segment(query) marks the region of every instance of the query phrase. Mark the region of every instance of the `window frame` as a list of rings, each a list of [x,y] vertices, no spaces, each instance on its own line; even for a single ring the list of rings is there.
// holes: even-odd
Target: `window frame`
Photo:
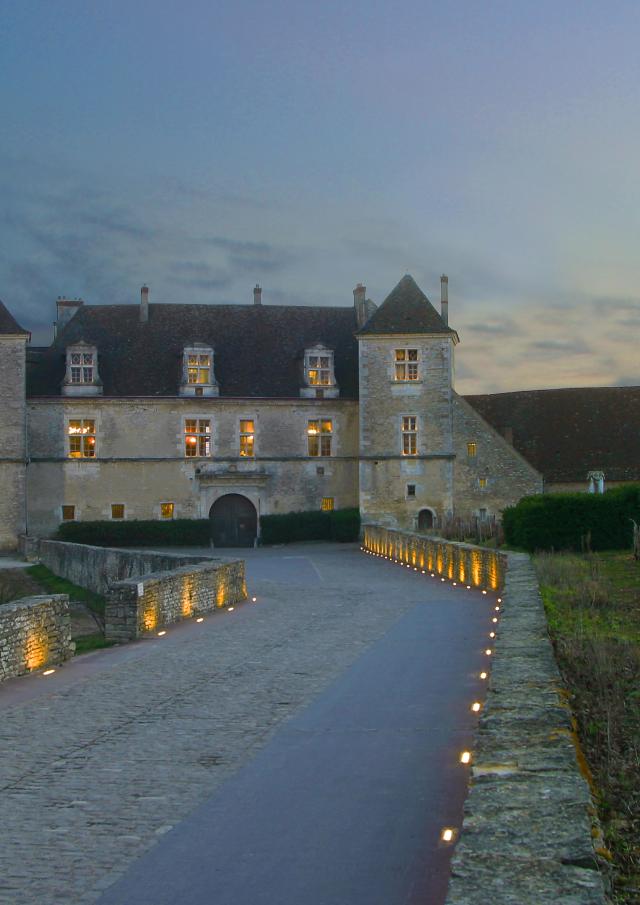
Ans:
[[[393,354],[393,379],[395,383],[415,383],[420,381],[421,377],[421,371],[420,367],[421,363],[420,349],[412,346],[394,347]],[[415,357],[411,357],[412,353]]]
[[[320,417],[313,419],[307,419],[307,427],[306,431],[307,441],[307,453],[310,458],[325,458],[333,456],[333,417],[329,418]],[[326,425],[329,425],[328,430]]]
[[[77,508],[75,504],[62,504],[60,508],[61,516],[61,521],[77,521],[76,511],[76,507]],[[65,513],[65,510],[71,510],[72,512],[71,516],[67,516]]]
[[[306,385],[316,390],[323,389],[328,389],[336,387],[334,350],[327,348],[322,345],[319,345],[305,349],[304,358],[304,377]],[[312,371],[320,375],[325,371],[327,378],[326,380],[312,378]],[[324,358],[328,359],[326,365],[322,365],[320,360]],[[312,366],[312,359],[317,359],[317,363]]]
[[[467,457],[471,459],[477,457],[477,441],[467,441],[466,445],[467,449]]]
[[[160,520],[168,521],[169,520],[174,520],[175,516],[175,502],[171,501],[161,501],[159,505],[159,516]],[[164,514],[165,507],[170,507],[169,514]]]
[[[418,416],[409,414],[401,416],[400,429],[401,456],[411,458],[418,455]]]
[[[335,497],[323,497],[321,500],[321,511],[330,512],[335,511]]]
[[[85,460],[89,459],[94,460],[97,458],[97,438],[96,417],[90,418],[67,418],[67,458],[74,460]],[[80,429],[72,433],[71,424],[80,424]],[[72,449],[74,440],[79,441],[78,451]],[[91,425],[91,429],[85,429],[85,424]]]
[[[209,417],[191,416],[189,417],[185,416],[183,420],[183,452],[185,459],[210,458],[212,449],[212,419]],[[195,430],[189,430],[188,428],[189,424],[195,425]],[[208,425],[208,429],[203,427],[204,424]],[[195,442],[191,442],[190,438],[193,438]]]
[[[238,454],[240,458],[247,459],[256,459],[256,417],[250,418],[240,418],[238,422]],[[243,425],[250,425],[251,429],[247,428],[243,429]],[[247,448],[251,448],[248,453]]]
[[[116,520],[118,521],[125,520],[126,516],[126,505],[123,503],[110,503],[111,513],[111,520]],[[115,515],[113,510],[120,506],[122,509],[122,515]]]

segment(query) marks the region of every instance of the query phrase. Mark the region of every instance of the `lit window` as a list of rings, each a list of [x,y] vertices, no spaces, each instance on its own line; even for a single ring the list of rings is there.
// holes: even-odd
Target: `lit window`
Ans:
[[[479,489],[483,490],[487,489],[488,485],[488,478],[486,477],[479,477],[478,479],[478,483]]]
[[[334,511],[334,498],[322,498],[321,507],[322,511]]]
[[[125,515],[125,504],[111,504],[111,519],[124,519]]]
[[[185,457],[205,457],[210,455],[211,447],[211,424],[209,419],[185,419]]]
[[[472,441],[467,443],[467,454],[469,458],[475,457],[477,454],[477,446],[476,442]]]
[[[332,386],[335,384],[334,371],[333,351],[320,346],[319,347],[306,350],[305,355],[305,371],[306,381],[309,386],[318,387]]]
[[[418,366],[418,349],[395,349],[395,380],[400,381],[413,381],[418,380],[419,375]]]
[[[328,419],[317,419],[308,421],[307,435],[308,439],[308,452],[309,456],[331,456],[332,438],[332,421]]]
[[[62,505],[62,521],[70,521],[75,520],[75,505]]]
[[[415,497],[416,495],[416,485],[414,484],[408,484],[407,487],[407,497]]]
[[[402,455],[417,455],[417,416],[402,416]]]
[[[160,504],[160,514],[162,519],[173,519],[174,515],[174,502],[164,502]]]
[[[74,458],[94,458],[96,441],[95,432],[95,420],[81,419],[83,420],[70,420],[68,425],[69,445],[69,457]]]
[[[211,356],[207,353],[190,353],[187,357],[187,375],[189,384],[209,384],[211,371]]]
[[[255,441],[254,420],[240,420],[240,446],[239,453],[241,457],[253,457],[255,453]]]
[[[71,382],[76,384],[85,383],[92,383],[94,378],[94,357],[93,353],[71,352],[70,372]]]

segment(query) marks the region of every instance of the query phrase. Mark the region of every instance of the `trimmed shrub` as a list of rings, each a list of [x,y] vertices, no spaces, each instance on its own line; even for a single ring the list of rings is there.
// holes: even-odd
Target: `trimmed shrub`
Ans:
[[[261,539],[263,544],[272,544],[311,540],[320,540],[350,542],[358,539],[360,528],[360,515],[358,509],[345,509],[327,512],[323,511],[304,511],[282,514],[261,516]]]
[[[129,547],[134,546],[208,546],[210,541],[210,523],[208,519],[177,519],[175,520],[151,520],[64,522],[59,526],[56,539],[65,541],[97,546]]]
[[[633,531],[632,519],[640,523],[640,484],[632,484],[612,489],[602,494],[575,493],[540,495],[523,498],[516,506],[505,509],[502,519],[506,543],[529,551],[542,550],[580,550],[586,547],[592,550],[623,549],[631,548]]]

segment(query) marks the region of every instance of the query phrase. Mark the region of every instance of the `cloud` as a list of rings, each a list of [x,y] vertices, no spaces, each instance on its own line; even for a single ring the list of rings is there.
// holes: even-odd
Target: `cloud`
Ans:
[[[258,276],[262,273],[276,273],[281,271],[295,259],[290,251],[263,241],[256,241],[240,240],[222,237],[214,237],[204,241],[208,244],[226,253],[228,264],[232,270],[239,274],[246,276],[248,271],[255,271]]]

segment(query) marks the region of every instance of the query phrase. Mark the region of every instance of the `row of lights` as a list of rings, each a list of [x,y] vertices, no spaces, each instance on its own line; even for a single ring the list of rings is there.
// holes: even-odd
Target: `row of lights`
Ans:
[[[422,575],[427,575],[427,570],[421,570],[416,567],[389,556],[371,551],[361,547],[361,551],[373,556],[401,565],[416,572],[420,571]],[[453,827],[443,827],[439,836],[443,843],[451,843],[457,838],[458,830]],[[472,758],[472,752],[464,749],[459,756],[459,762],[464,765],[470,765]],[[493,641],[496,637],[495,627],[498,622],[498,616],[494,615],[491,619],[493,628],[489,633],[489,638]],[[471,706],[471,711],[478,714],[482,707],[481,702],[475,700]],[[496,614],[500,612],[501,597],[498,597],[494,610]],[[489,674],[484,669],[479,675],[480,680],[486,680]],[[486,648],[484,652],[486,656],[491,656],[494,651],[490,648]],[[436,578],[436,573],[430,572],[430,578]],[[452,581],[452,586],[458,586],[457,581]],[[487,590],[482,589],[482,594],[487,596]],[[467,590],[471,589],[471,585],[465,585]],[[441,577],[442,582],[446,581],[446,577]]]
[[[44,677],[48,677],[57,671],[53,668],[49,668],[45,670],[40,674]],[[158,637],[163,637],[167,635],[166,629],[162,629],[156,633]],[[196,617],[196,623],[200,624],[204,622],[204,616]],[[226,607],[227,612],[233,612],[235,608],[231,606]],[[251,600],[252,603],[257,603],[257,597],[252,595]]]

